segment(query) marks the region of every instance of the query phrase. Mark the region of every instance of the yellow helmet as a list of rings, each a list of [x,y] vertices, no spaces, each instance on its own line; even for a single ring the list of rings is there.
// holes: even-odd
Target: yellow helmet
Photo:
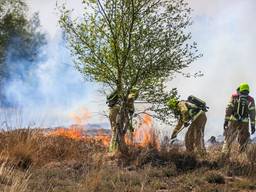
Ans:
[[[170,98],[167,103],[168,107],[172,109],[175,109],[177,106],[178,102],[179,102],[177,98]]]
[[[246,83],[241,83],[239,87],[239,92],[247,91],[250,92],[250,88],[248,84]]]

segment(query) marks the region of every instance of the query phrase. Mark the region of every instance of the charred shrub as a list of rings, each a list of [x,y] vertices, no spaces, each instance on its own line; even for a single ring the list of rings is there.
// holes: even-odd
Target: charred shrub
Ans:
[[[178,172],[188,171],[197,168],[200,164],[197,159],[195,155],[190,153],[180,151],[175,149],[168,151],[164,151],[162,150],[160,151],[156,149],[144,149],[146,150],[141,150],[137,155],[136,157],[137,161],[136,160],[136,165],[140,167],[147,164],[151,164],[152,166],[156,166],[171,165],[169,164],[175,165],[176,168]]]
[[[176,167],[177,171],[185,171],[192,170],[198,167],[199,163],[195,155],[194,154],[181,151],[178,149],[174,148],[169,151],[160,151],[159,153],[159,157],[163,162],[168,163],[174,163]]]

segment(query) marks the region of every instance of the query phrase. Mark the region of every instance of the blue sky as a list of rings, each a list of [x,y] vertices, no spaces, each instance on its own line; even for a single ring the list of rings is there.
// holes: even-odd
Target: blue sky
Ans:
[[[204,77],[193,79],[186,79],[178,75],[174,81],[168,83],[168,87],[177,87],[183,99],[192,94],[196,95],[207,101],[211,109],[208,114],[208,121],[206,129],[206,135],[209,136],[213,134],[221,134],[226,104],[230,96],[241,82],[247,82],[251,85],[252,91],[252,96],[255,96],[256,84],[255,72],[256,28],[253,23],[256,17],[256,1],[252,0],[188,0],[190,6],[194,9],[193,16],[194,23],[191,27],[193,38],[198,44],[200,51],[204,56],[195,62],[188,70],[194,72],[201,70],[204,74]],[[51,46],[54,48],[54,43],[58,43],[58,39],[60,34],[60,30],[57,24],[58,17],[56,9],[56,2],[53,0],[27,0],[31,12],[39,11],[42,27],[48,34],[48,39],[52,42]],[[71,82],[74,83],[83,84],[81,89],[85,89],[80,94],[76,94],[72,96],[64,95],[70,99],[72,104],[66,106],[64,111],[68,111],[67,106],[74,110],[82,105],[86,106],[96,114],[93,121],[103,120],[105,118],[97,116],[97,112],[101,112],[104,107],[104,97],[97,93],[96,89],[88,93],[88,86],[79,78]],[[75,14],[79,15],[82,11],[81,0],[66,0],[69,7],[75,10]],[[52,91],[52,94],[56,94],[54,85],[51,91],[50,87],[47,94]],[[49,66],[56,65],[53,61]],[[75,72],[69,72],[73,74],[80,75]],[[56,69],[53,67],[48,70]]]

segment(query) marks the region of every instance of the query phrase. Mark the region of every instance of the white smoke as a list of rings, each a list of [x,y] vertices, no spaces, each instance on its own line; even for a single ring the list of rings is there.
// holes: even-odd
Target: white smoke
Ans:
[[[252,0],[239,1],[224,0],[209,1],[199,0],[193,0],[188,2],[194,10],[193,17],[194,23],[192,27],[192,31],[193,39],[199,44],[199,48],[204,56],[196,62],[189,70],[192,71],[203,70],[204,77],[196,79],[185,79],[180,76],[172,82],[168,83],[170,87],[177,87],[184,99],[189,95],[193,94],[205,100],[210,107],[208,114],[208,122],[206,126],[206,139],[213,135],[217,135],[222,134],[225,109],[230,96],[236,89],[241,82],[248,82],[251,87],[251,95],[255,96],[256,87],[255,68],[255,58],[256,40],[255,36],[256,28],[253,24],[256,14],[255,10],[256,6],[256,2]]]
[[[94,116],[95,108],[101,101],[96,101],[94,96],[97,96],[97,91],[98,86],[84,81],[81,75],[74,67],[70,53],[67,48],[60,32],[59,34],[52,39],[48,38],[48,44],[43,48],[44,52],[45,58],[37,61],[34,66],[29,69],[28,75],[24,78],[13,77],[7,84],[5,90],[5,94],[9,102],[14,104],[19,107],[22,111],[23,126],[26,126],[34,122],[35,122],[37,126],[60,126],[75,123],[72,118],[72,114],[77,113],[78,117],[81,110],[88,110]],[[99,118],[92,117],[91,121],[95,120],[100,121]],[[21,60],[15,60],[14,62],[24,62]],[[8,63],[11,65],[15,63]]]

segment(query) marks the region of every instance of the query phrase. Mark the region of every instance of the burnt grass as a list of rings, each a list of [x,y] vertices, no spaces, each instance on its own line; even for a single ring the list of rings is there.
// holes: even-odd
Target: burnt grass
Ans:
[[[193,154],[187,153],[179,147],[165,146],[158,150],[156,146],[134,147],[129,147],[128,153],[113,157],[107,153],[107,147],[100,142],[92,139],[86,140],[76,140],[59,136],[55,137],[45,136],[42,130],[22,129],[0,133],[0,140],[1,164],[11,169],[15,176],[11,177],[0,171],[0,191],[12,191],[9,190],[18,178],[22,179],[25,174],[31,175],[27,181],[27,187],[24,191],[29,191],[68,192],[79,191],[84,192],[101,191],[105,192],[116,191],[138,192],[173,191],[177,192],[196,191],[208,192],[212,191],[256,191],[256,167],[254,162],[238,158],[236,148],[230,161],[224,161],[220,158],[220,150],[221,146],[215,146],[208,149],[208,154],[203,157]],[[251,151],[252,157],[255,151]]]

